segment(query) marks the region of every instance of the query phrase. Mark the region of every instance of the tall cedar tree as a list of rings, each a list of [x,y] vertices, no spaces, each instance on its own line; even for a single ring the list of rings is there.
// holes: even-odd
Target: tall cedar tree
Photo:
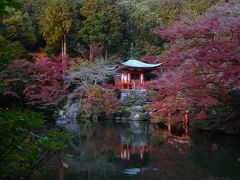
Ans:
[[[40,18],[40,22],[42,30],[43,37],[44,37],[48,46],[54,45],[60,42],[61,41],[62,56],[66,56],[67,52],[67,39],[66,35],[70,30],[73,24],[73,20],[71,8],[71,4],[66,0],[51,0],[43,10]]]
[[[98,48],[103,49],[104,45],[107,54],[107,46],[121,41],[122,35],[122,27],[123,29],[122,20],[120,14],[120,10],[117,4],[112,2],[108,0],[88,0],[81,9],[81,14],[86,18],[83,23],[79,33],[80,38],[89,46],[90,50],[90,56],[89,58],[91,62],[98,56],[102,55],[101,51],[96,54],[95,52]]]

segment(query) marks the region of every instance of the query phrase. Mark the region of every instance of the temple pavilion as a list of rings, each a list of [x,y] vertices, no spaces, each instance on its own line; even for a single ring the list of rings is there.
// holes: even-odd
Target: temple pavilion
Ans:
[[[118,72],[115,76],[115,85],[116,89],[122,90],[123,89],[144,89],[145,75],[150,72],[154,70],[162,65],[162,63],[156,64],[152,64],[146,63],[138,60],[132,59],[130,59],[125,62],[120,63],[120,68],[119,66]]]

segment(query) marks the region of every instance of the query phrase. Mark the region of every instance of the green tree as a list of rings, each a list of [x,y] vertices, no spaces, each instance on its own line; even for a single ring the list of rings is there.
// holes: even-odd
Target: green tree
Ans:
[[[43,36],[46,40],[47,46],[51,46],[56,44],[60,42],[61,41],[62,56],[66,56],[67,52],[67,40],[66,35],[70,30],[73,24],[73,20],[72,16],[73,16],[71,3],[68,2],[70,1],[64,0],[51,0],[43,10],[41,14],[40,21]]]
[[[110,1],[108,0],[90,0],[86,2],[85,3],[81,9],[81,13],[85,18],[85,19],[79,32],[79,35],[82,40],[90,47],[90,61],[93,61],[96,56],[97,56],[94,51],[97,49],[103,49],[104,45],[107,51],[106,47],[113,44],[121,41],[122,39],[122,20],[120,14],[120,10],[118,4]],[[101,51],[97,54],[99,55],[102,53]]]
[[[13,9],[15,8],[6,7],[5,9],[5,13],[0,20],[0,24],[1,28],[0,33],[0,69],[1,69],[10,61],[22,56],[26,53],[26,49],[31,50],[34,45],[35,45],[37,41],[31,19],[30,18],[27,13],[23,13],[19,10]]]
[[[35,34],[34,28],[33,27],[32,22],[28,14],[29,13],[23,13],[22,11],[14,9],[15,8],[6,8],[6,10],[8,13],[8,15],[4,16],[3,20],[2,21],[3,30],[2,35],[7,39],[13,41],[18,41],[26,48],[31,47],[36,44],[37,40]]]
[[[2,36],[0,34],[0,70],[4,68],[10,61],[22,56],[23,55],[25,51],[21,44],[18,41],[14,42],[7,40]]]
[[[213,5],[217,3],[220,0],[160,0],[162,1],[156,0],[145,0],[145,1],[141,3],[144,4],[148,6],[151,10],[151,11],[156,12],[157,15],[163,25],[168,25],[175,21],[180,16],[184,14],[187,14],[192,16],[196,16],[200,15]]]
[[[220,1],[218,0],[188,0],[184,2],[183,7],[183,12],[189,14],[193,16],[198,16],[204,13],[205,12],[212,6],[218,2]]]
[[[43,128],[45,122],[43,114],[34,112],[30,110],[18,111],[11,111],[5,110],[0,108],[0,162],[0,169],[1,179],[32,179],[31,177],[36,173],[53,154],[58,152],[64,146],[67,136],[63,133],[57,130],[53,130],[40,135],[36,132],[39,132],[40,128]]]
[[[38,41],[37,48],[40,49],[44,49],[42,50],[48,53],[57,54],[58,54],[60,49],[61,49],[61,45],[60,38],[59,41],[53,44],[49,45],[49,42],[46,46],[44,38],[46,38],[42,36],[41,25],[40,22],[42,12],[46,9],[51,0],[17,0],[22,3],[23,9],[22,7],[22,11],[28,13],[30,17],[32,20],[36,34]],[[70,32],[69,30],[67,34],[67,38],[68,54],[73,53],[74,48],[76,45],[78,38],[77,31],[78,33],[80,20],[81,19],[79,10],[82,4],[81,0],[75,1],[77,0],[68,0],[67,2],[67,6],[70,7],[71,11],[71,19],[74,21],[71,23],[75,25],[70,27]]]
[[[0,5],[0,20],[3,16],[4,15],[8,14],[8,11],[6,11],[6,7],[10,7],[18,9],[20,8],[20,3],[19,3],[15,0],[1,0]]]
[[[42,35],[40,21],[41,13],[46,6],[49,2],[51,0],[18,0],[22,5],[21,11],[28,14],[32,22],[34,30],[36,35],[37,41],[36,48],[34,49],[38,50],[44,47],[45,46],[45,42],[43,37]]]
[[[139,2],[128,0],[123,0],[119,2],[121,9],[121,13],[123,17],[124,21],[124,40],[129,44],[133,42],[134,44],[135,42],[135,47],[139,47],[141,48],[148,43],[155,44],[153,43],[158,43],[159,39],[155,36],[154,31],[155,28],[159,27],[160,23],[160,22],[155,11],[151,10],[149,4],[146,2]]]
[[[183,10],[183,0],[162,0],[155,7],[159,8],[155,10],[157,10],[158,19],[159,18],[163,25],[167,25],[170,24],[175,21],[180,14],[182,14]]]

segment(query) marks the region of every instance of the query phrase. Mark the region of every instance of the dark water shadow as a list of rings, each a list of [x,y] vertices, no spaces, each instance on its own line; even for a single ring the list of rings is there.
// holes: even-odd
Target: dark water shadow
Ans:
[[[64,180],[85,180],[136,179],[239,179],[240,165],[240,151],[239,138],[223,136],[218,136],[205,133],[201,133],[193,132],[187,136],[182,131],[174,130],[170,135],[168,131],[148,122],[138,122],[113,123],[96,123],[80,128],[80,133],[70,141],[68,147],[64,151],[63,159],[68,168],[64,168]]]

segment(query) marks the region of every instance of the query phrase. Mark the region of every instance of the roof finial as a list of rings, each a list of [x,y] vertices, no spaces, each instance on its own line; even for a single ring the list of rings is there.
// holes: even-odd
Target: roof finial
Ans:
[[[130,59],[133,58],[133,54],[134,48],[133,47],[133,43],[131,43],[130,55]]]

